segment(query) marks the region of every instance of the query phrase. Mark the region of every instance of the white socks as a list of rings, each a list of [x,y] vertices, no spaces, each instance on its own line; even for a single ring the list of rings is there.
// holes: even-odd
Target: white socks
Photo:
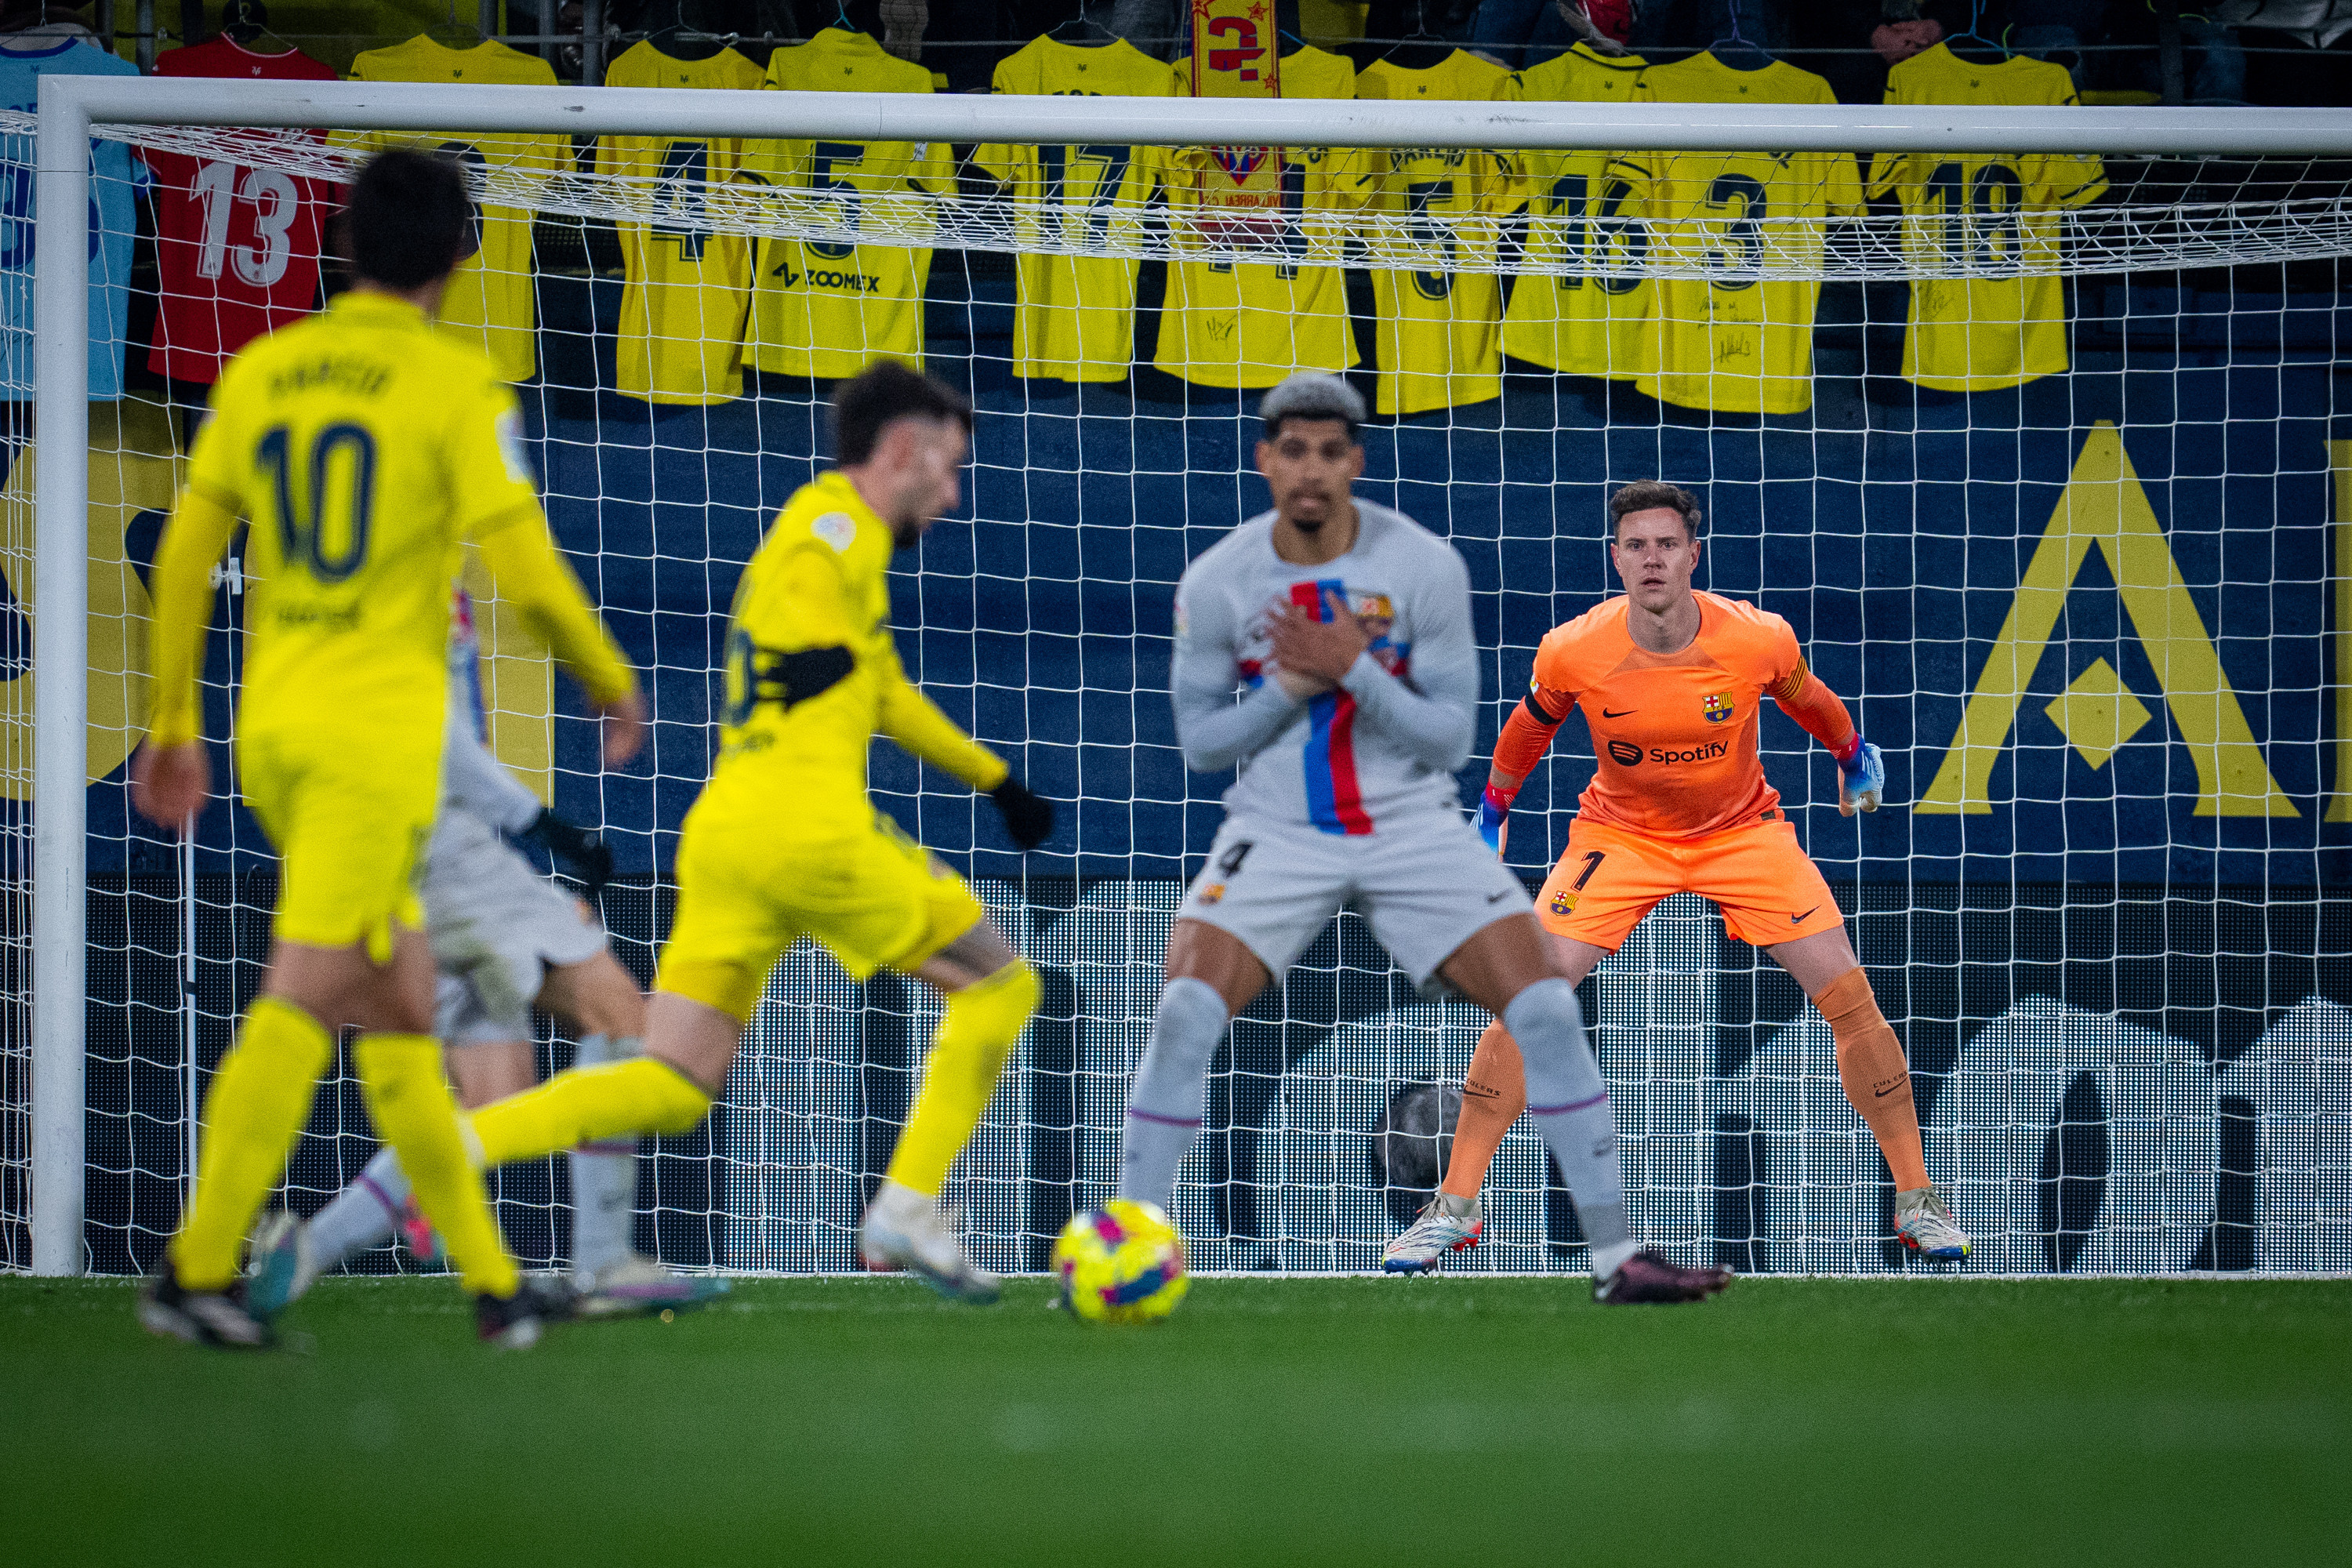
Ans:
[[[1169,1207],[1178,1169],[1199,1135],[1205,1104],[1206,1074],[1231,1021],[1223,998],[1213,986],[1193,977],[1168,980],[1158,1004],[1150,1037],[1131,1084],[1121,1143],[1119,1196]]]
[[[1503,1021],[1519,1047],[1525,1066],[1528,1110],[1570,1188],[1589,1245],[1595,1279],[1610,1278],[1638,1247],[1630,1236],[1613,1122],[1607,1089],[1587,1040],[1577,999],[1566,979],[1554,977],[1526,987],[1507,1006]]]
[[[569,1154],[573,1202],[572,1265],[575,1274],[590,1277],[633,1251],[637,1140],[634,1138],[582,1145]],[[635,1038],[612,1039],[597,1034],[580,1040],[574,1065],[590,1066],[623,1059],[639,1053],[642,1042]]]
[[[409,1185],[394,1151],[387,1145],[377,1152],[358,1177],[346,1185],[309,1224],[311,1243],[321,1272],[330,1272],[354,1254],[382,1245],[391,1238],[409,1194]]]

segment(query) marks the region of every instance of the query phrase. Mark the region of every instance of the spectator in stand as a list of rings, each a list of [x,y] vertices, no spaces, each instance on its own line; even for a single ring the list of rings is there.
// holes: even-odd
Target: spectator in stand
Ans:
[[[1885,0],[1882,12],[1884,19],[1870,36],[1870,46],[1890,68],[1941,41],[1946,35],[1942,24],[1931,16],[1923,16],[1920,0]]]
[[[2019,0],[2011,8],[2012,27],[2004,42],[2016,52],[2063,66],[2072,73],[2079,89],[2085,77],[2083,46],[2105,40],[2108,0]],[[1990,26],[1979,28],[1991,37]]]
[[[1633,25],[1633,0],[1481,0],[1473,26],[1472,48],[1515,70],[1531,68],[1566,52],[1580,41],[1591,42],[1603,52],[1619,53]]]
[[[2352,0],[2217,0],[2205,10],[2210,25],[2252,33],[2243,44],[2267,51],[2250,63],[2242,47],[2237,51],[2238,95],[2256,102],[2273,105],[2336,106],[2352,104],[2352,69],[2340,51],[2352,47]],[[2200,60],[2195,94],[2202,100],[2207,90],[2205,64]],[[2255,76],[2250,91],[2244,80],[2250,65]]]
[[[1732,34],[1736,21],[1738,36],[1765,51],[1777,53],[1790,44],[1786,7],[1781,0],[1653,0],[1638,6],[1633,26],[1626,41],[1633,52],[1650,58],[1682,49],[1703,49]]]
[[[2234,27],[2227,18],[2231,7],[2216,5],[2207,14],[2181,13],[2179,22],[2184,50],[2193,58],[2188,100],[2198,105],[2232,106],[2245,104],[2246,58]]]

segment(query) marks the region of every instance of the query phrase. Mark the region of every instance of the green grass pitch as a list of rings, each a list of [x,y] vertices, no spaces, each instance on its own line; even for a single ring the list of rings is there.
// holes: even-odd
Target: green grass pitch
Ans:
[[[266,1357],[210,1354],[137,1332],[128,1283],[0,1280],[0,1538],[9,1563],[1018,1563],[1869,1562],[1876,1564],[2339,1561],[2352,1474],[2352,1281],[1745,1281],[1700,1308],[1601,1310],[1581,1279],[1201,1279],[1174,1320],[1152,1330],[1088,1330],[1047,1309],[1045,1282],[1017,1279],[995,1309],[956,1309],[904,1280],[745,1280],[716,1309],[676,1320],[568,1325],[528,1354],[484,1352],[448,1280],[327,1280],[288,1321],[310,1345]]]

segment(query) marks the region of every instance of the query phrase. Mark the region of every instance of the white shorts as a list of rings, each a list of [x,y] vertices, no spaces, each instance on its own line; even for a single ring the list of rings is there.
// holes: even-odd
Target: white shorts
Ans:
[[[606,932],[580,902],[541,873],[498,833],[466,811],[446,808],[436,821],[427,857],[424,887],[426,930],[436,962],[436,1032],[448,1046],[465,1046],[532,1037],[530,1009],[549,969],[584,962],[607,950]]]
[[[1278,981],[1343,906],[1352,902],[1380,942],[1419,988],[1432,990],[1437,968],[1475,933],[1499,919],[1529,911],[1532,903],[1524,887],[1457,811],[1441,806],[1361,836],[1329,835],[1308,826],[1229,815],[1177,914],[1218,927],[1240,940]]]

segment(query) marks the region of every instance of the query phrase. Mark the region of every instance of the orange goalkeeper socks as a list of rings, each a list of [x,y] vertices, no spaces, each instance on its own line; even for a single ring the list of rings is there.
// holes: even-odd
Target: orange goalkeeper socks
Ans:
[[[1466,1075],[1459,1121],[1454,1132],[1451,1155],[1441,1190],[1455,1197],[1475,1197],[1503,1139],[1527,1106],[1524,1064],[1517,1045],[1499,1017],[1489,1024],[1478,1040]]]
[[[1897,1192],[1927,1186],[1920,1131],[1903,1047],[1877,1005],[1865,973],[1858,966],[1826,987],[1813,1001],[1832,1028],[1843,1087],[1849,1100],[1872,1130],[1887,1162]],[[1442,1190],[1459,1198],[1476,1195],[1502,1140],[1526,1106],[1524,1068],[1517,1044],[1498,1018],[1479,1037],[1466,1077],[1462,1109]]]
[[[1842,1085],[1848,1099],[1873,1131],[1899,1193],[1928,1186],[1920,1131],[1905,1054],[1900,1041],[1878,1006],[1865,973],[1858,966],[1830,984],[1811,1000],[1832,1029]]]

